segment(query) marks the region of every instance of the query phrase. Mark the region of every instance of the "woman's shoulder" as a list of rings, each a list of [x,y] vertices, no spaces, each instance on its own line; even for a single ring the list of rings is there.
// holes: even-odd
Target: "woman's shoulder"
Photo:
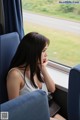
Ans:
[[[7,78],[15,78],[15,79],[23,76],[21,72],[18,68],[14,67],[16,68],[12,68],[8,71]]]

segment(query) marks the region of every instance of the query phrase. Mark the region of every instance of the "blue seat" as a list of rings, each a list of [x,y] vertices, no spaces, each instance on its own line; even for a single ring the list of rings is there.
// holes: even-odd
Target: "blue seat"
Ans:
[[[41,90],[37,90],[37,91],[32,92],[26,95],[24,95],[20,96],[15,99],[9,101],[2,104],[1,105],[1,111],[4,112],[8,112],[9,120],[50,120],[49,113],[48,105],[47,96],[45,92]]]
[[[69,78],[69,82],[68,97],[68,119],[71,120],[80,120],[80,65],[78,65],[74,67],[70,70]]]
[[[13,33],[5,34],[0,36],[0,49],[1,47],[0,52],[0,103],[2,103],[8,100],[6,86],[6,75],[9,68],[10,63],[13,56],[15,52],[20,41],[19,39],[19,35],[15,32]]]
[[[0,112],[8,112],[9,116],[8,115],[9,119],[10,120],[48,120],[50,119],[49,115],[50,116],[49,112],[48,101],[46,93],[44,91],[40,90],[35,91],[25,95],[20,96],[12,100],[7,101],[8,99],[6,85],[6,75],[9,68],[10,63],[13,56],[16,50],[19,43],[20,43],[18,34],[16,32],[12,33],[11,33],[3,35],[0,36],[0,48],[1,46],[0,55],[0,109],[1,107]],[[5,118],[1,118],[0,119],[4,119]],[[1,114],[0,118],[1,116],[2,116]]]

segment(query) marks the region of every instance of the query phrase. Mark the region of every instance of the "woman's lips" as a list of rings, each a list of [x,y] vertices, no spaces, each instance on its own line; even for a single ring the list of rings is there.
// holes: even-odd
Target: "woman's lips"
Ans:
[[[43,62],[44,64],[46,61],[46,59],[44,59]]]

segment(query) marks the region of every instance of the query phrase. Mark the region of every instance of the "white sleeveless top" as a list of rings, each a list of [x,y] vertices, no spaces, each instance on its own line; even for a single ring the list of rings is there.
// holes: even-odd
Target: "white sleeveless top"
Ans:
[[[25,76],[25,82],[26,82],[22,89],[20,89],[19,94],[22,95],[23,95],[36,90],[39,90],[41,88],[36,88],[31,85],[31,81]],[[42,83],[42,87],[41,90],[45,91],[48,96],[48,91],[45,83]],[[24,79],[24,76],[22,72],[17,68],[12,68],[9,72],[13,70],[14,69],[15,69],[19,72],[23,79]]]

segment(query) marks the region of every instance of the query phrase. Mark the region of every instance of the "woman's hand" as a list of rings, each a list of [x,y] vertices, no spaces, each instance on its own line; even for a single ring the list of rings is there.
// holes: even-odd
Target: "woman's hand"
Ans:
[[[43,70],[46,66],[48,63],[48,59],[46,58],[44,59],[43,60],[42,58],[41,63],[38,64],[39,67],[42,72]]]
[[[41,61],[41,66],[46,66],[48,63],[48,59],[46,58],[42,60]]]
[[[47,57],[46,58],[41,60],[41,64],[38,64],[39,67],[43,76],[44,82],[45,82],[47,87],[50,92],[54,92],[55,90],[55,86],[54,82],[48,72],[46,66],[48,62]]]

